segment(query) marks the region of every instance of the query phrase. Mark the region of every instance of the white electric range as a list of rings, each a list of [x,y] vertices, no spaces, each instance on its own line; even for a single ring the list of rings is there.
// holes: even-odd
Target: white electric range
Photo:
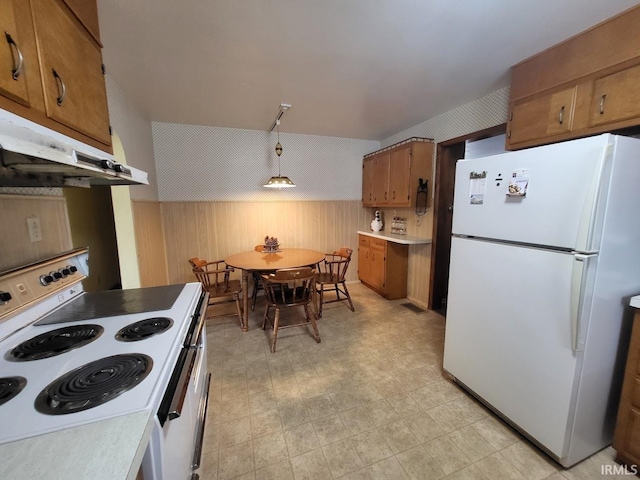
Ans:
[[[204,317],[207,301],[199,283],[194,283],[137,289],[84,293],[81,282],[88,274],[86,249],[80,249],[34,264],[0,274],[0,415],[3,420],[0,436],[1,444],[145,410],[155,412],[154,426],[142,466],[145,480],[189,479],[198,465],[208,390]]]

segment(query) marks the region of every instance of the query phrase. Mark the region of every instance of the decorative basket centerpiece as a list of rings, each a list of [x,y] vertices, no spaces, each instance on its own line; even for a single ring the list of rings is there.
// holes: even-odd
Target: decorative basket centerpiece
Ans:
[[[270,253],[277,252],[281,251],[279,247],[280,247],[279,243],[277,238],[273,237],[265,236],[264,240],[263,251],[264,252]]]

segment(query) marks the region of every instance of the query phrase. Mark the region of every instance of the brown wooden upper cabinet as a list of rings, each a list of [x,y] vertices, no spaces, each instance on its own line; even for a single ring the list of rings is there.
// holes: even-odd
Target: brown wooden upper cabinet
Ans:
[[[640,19],[640,4],[532,57],[512,67],[511,72],[511,84],[506,149],[516,149],[540,145],[640,125]]]
[[[594,83],[594,91],[591,110],[591,125],[596,126],[640,117],[640,64],[598,79]]]
[[[0,29],[2,34],[0,52],[0,107],[18,115],[108,152],[112,152],[106,91],[98,26],[96,0],[0,0]]]
[[[102,70],[102,58],[100,48],[83,28],[76,24],[78,19],[63,5],[53,0],[32,0],[38,47],[41,59],[46,110],[46,115],[56,121],[106,144],[110,143],[109,121],[105,82]]]
[[[31,19],[22,17],[14,6],[15,0],[0,0],[0,34],[2,34],[0,53],[0,94],[28,107],[29,103],[29,96],[26,77],[26,62],[34,60],[25,58],[23,37],[24,29],[20,27]]]
[[[384,152],[375,156],[373,183],[373,206],[386,204],[388,200],[389,180],[390,156],[388,152]]]
[[[363,206],[373,206],[374,203],[373,198],[373,182],[375,163],[375,157],[364,158],[363,165],[363,172],[362,195]]]
[[[514,103],[510,115],[510,142],[516,144],[548,136],[571,131],[575,106],[576,87],[572,87],[552,93],[542,95],[531,99],[527,99]]]
[[[434,147],[433,140],[413,138],[368,155],[363,160],[363,206],[376,207],[388,206],[395,207],[411,207],[415,206],[417,190],[420,178],[428,182],[428,188],[431,189]],[[426,198],[431,199],[430,189]]]

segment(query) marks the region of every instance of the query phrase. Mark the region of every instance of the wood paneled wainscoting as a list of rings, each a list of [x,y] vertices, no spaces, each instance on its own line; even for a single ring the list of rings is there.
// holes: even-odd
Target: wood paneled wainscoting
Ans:
[[[362,207],[361,200],[337,200],[333,201],[241,202],[133,202],[141,281],[141,286],[147,286],[195,281],[187,259],[195,256],[209,260],[223,259],[231,254],[251,250],[264,240],[265,235],[277,237],[284,248],[309,248],[329,253],[341,247],[351,247],[354,251],[347,276],[347,282],[358,282],[358,261],[357,257],[358,241],[357,230],[369,230],[373,210]],[[428,301],[431,245],[411,245],[409,255],[408,278],[408,298],[426,309]],[[412,209],[397,209],[397,214],[407,217],[408,234],[429,237],[432,223],[431,210],[417,226]],[[388,225],[390,230],[392,216],[387,216]],[[240,272],[235,272],[235,278],[240,278]]]
[[[178,282],[169,282],[167,266],[167,254],[161,209],[161,204],[157,202],[141,201],[132,201],[135,233],[141,287],[165,285]]]
[[[307,248],[330,253],[341,247],[349,247],[357,251],[357,230],[363,220],[365,213],[360,201],[292,201],[288,202],[162,202],[162,217],[165,234],[169,282],[176,283],[195,280],[187,262],[188,258],[196,256],[210,260],[223,259],[231,254],[251,250],[257,245],[262,243],[266,235],[277,237],[283,248]],[[357,281],[357,259],[354,254],[348,273],[347,281]]]

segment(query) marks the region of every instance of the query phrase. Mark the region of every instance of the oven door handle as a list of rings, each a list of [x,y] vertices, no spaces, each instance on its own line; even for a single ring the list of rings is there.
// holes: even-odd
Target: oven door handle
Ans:
[[[208,307],[209,293],[205,293],[200,297],[197,313],[194,314],[192,318],[195,323],[195,328],[188,334],[184,344],[186,348],[198,348],[198,341],[206,319],[206,311]]]
[[[168,418],[170,421],[180,417],[186,396],[188,391],[189,381],[194,367],[197,351],[192,349],[187,350],[186,361],[180,376],[179,378],[178,387],[175,392],[169,409]]]
[[[175,371],[169,383],[168,388],[157,415],[159,419],[161,426],[168,420],[173,420],[181,416],[185,400],[188,390],[190,378],[194,369],[197,352],[195,349],[183,349],[178,360],[177,365],[181,366],[179,372]]]

